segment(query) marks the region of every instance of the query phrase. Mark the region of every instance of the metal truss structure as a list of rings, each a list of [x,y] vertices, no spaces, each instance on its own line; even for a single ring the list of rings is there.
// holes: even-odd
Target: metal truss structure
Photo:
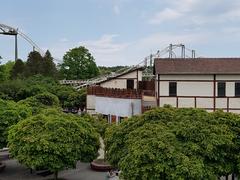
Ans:
[[[129,71],[131,71],[136,68],[143,67],[144,67],[143,76],[143,78],[151,79],[154,78],[153,73],[153,67],[154,59],[157,58],[170,58],[168,59],[177,58],[195,58],[196,56],[195,50],[193,50],[186,48],[184,44],[171,44],[165,48],[161,50],[159,50],[154,54],[150,54],[149,56],[145,57],[143,61],[142,61],[138,64],[134,66],[131,66],[127,68],[121,69],[119,71],[112,73],[108,75],[102,76],[95,78],[90,79],[86,81],[76,80],[63,80],[59,82],[62,84],[66,84],[71,85],[77,89],[82,89],[80,88],[85,87],[99,83],[106,80],[110,78],[113,78]],[[25,34],[18,29],[4,24],[0,24],[0,34],[5,35],[15,36],[15,60],[19,59],[18,58],[18,43],[17,41],[18,35],[22,37],[25,40],[32,46],[34,50],[38,51],[41,55],[44,55],[44,51],[32,40]],[[55,61],[62,62],[62,61],[55,58],[54,59]]]
[[[45,52],[29,37],[18,29],[19,28],[15,28],[4,24],[0,24],[0,34],[5,35],[11,36],[15,36],[15,62],[18,58],[18,35],[28,42],[33,48],[34,51],[37,51],[43,56]],[[54,59],[54,60],[59,61],[60,61],[55,58]]]
[[[133,70],[140,67],[144,67],[143,76],[143,78],[148,79],[152,79],[154,78],[153,71],[154,59],[157,58],[167,58],[171,59],[176,58],[195,58],[196,56],[195,50],[191,50],[191,49],[185,47],[185,45],[181,44],[170,44],[170,45],[163,49],[158,51],[154,54],[150,54],[149,56],[145,57],[143,61],[142,61],[138,64],[137,65],[128,67],[129,68],[122,69],[109,75],[107,75],[87,80],[88,81],[81,81],[80,85],[79,83],[73,84],[75,83],[70,83],[73,86],[77,89],[81,89],[81,88],[97,84],[108,79],[110,79]],[[61,82],[64,84],[69,84],[69,82],[74,82],[71,80],[65,80],[65,83]]]

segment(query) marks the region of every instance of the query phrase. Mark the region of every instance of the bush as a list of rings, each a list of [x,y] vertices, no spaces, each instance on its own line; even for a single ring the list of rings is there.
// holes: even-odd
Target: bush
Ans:
[[[5,101],[0,99],[0,148],[6,147],[7,145],[7,138],[8,130],[11,126],[15,124],[21,120],[26,118],[30,116],[31,115],[31,111],[30,110],[27,106],[21,105],[18,104],[12,101]]]
[[[90,123],[103,138],[105,134],[105,132],[106,130],[109,125],[107,121],[100,116],[96,116],[96,117],[86,114],[85,114],[80,118],[82,118],[86,121]]]
[[[33,113],[36,114],[40,112],[42,110],[46,108],[53,107],[59,107],[59,102],[58,97],[50,93],[43,93],[32,97],[30,97],[24,100],[19,101],[19,104],[23,104],[26,105],[31,108]]]
[[[53,109],[49,109],[42,112],[42,113],[19,122],[10,129],[8,138],[11,155],[21,163],[32,169],[43,168],[47,168],[53,172],[55,172],[57,178],[57,172],[66,168],[74,168],[78,160],[86,161],[89,162],[96,158],[99,146],[99,135],[91,125],[85,121],[71,115],[67,115]]]
[[[152,110],[140,116],[136,116],[131,118],[117,126],[112,126],[107,129],[105,139],[107,158],[111,164],[120,168],[125,179],[167,179],[171,180],[180,179],[216,179],[221,176],[233,173],[239,173],[239,156],[234,153],[239,151],[240,145],[238,138],[240,134],[240,116],[234,114],[221,112],[209,113],[204,110],[188,108],[177,109],[170,107],[165,107]]]

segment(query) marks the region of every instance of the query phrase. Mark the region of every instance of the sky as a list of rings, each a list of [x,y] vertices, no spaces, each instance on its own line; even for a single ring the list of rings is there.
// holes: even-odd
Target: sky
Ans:
[[[12,1],[0,0],[1,7],[0,24],[5,24],[17,28],[33,40],[39,47],[45,51],[49,49],[54,58],[61,60],[64,54],[70,49],[80,46],[85,46],[95,58],[97,65],[111,66],[118,65],[136,65],[151,53],[154,53],[167,47],[170,43],[175,44],[183,43],[190,49],[195,49],[197,57],[240,57],[240,0],[16,0]],[[14,37],[0,35],[0,55],[3,63],[9,60],[14,60]],[[19,57],[26,61],[28,53],[33,49],[23,38],[19,37]]]

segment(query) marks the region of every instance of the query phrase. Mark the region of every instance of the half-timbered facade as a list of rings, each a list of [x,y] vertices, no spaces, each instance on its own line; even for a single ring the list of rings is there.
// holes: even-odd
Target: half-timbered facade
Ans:
[[[162,107],[165,104],[169,104],[175,107],[187,107],[202,108],[210,111],[214,111],[218,109],[221,109],[228,112],[240,113],[240,58],[197,58],[193,59],[155,59],[155,79],[157,102],[158,106]]]

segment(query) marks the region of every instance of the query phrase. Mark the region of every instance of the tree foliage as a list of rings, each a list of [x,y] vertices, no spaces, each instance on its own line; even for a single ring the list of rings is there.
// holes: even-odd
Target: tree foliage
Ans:
[[[86,121],[90,123],[102,137],[104,137],[106,130],[109,125],[107,121],[105,120],[107,119],[102,118],[102,116],[100,115],[96,116],[92,116],[88,114],[83,114],[81,118],[82,118]]]
[[[150,111],[141,116],[137,116],[129,119],[118,126],[113,126],[107,130],[105,141],[106,143],[107,158],[112,165],[119,167],[123,172],[124,179],[202,179],[215,179],[223,175],[231,174],[233,172],[239,173],[239,155],[235,155],[240,146],[238,141],[240,124],[239,123],[240,119],[239,115],[221,112],[209,113],[204,110],[198,109],[177,109],[169,107],[167,108],[161,108]]]
[[[72,115],[67,115],[54,110],[47,110],[47,111],[19,122],[10,129],[8,138],[10,151],[12,156],[19,160],[19,162],[33,169],[40,168],[47,168],[57,175],[57,172],[66,168],[74,168],[78,160],[84,161],[88,162],[96,158],[99,145],[99,135],[91,125],[84,120]]]
[[[5,64],[1,65],[0,66],[0,82],[3,82],[10,79],[10,74],[12,69],[14,65],[14,62],[10,61]]]
[[[101,75],[108,75],[115,72],[121,73],[125,71],[127,69],[131,67],[127,66],[114,66],[110,67],[102,66],[98,66],[100,74]]]
[[[59,106],[59,101],[58,97],[50,93],[41,93],[43,94],[38,94],[34,96],[28,98],[24,100],[19,101],[19,104],[23,104],[27,106],[32,109],[33,114],[37,114],[41,112],[43,110],[47,108],[51,108],[53,107],[58,108]]]
[[[64,103],[64,107],[68,108],[69,109],[79,109],[79,107],[82,111],[86,106],[86,93],[87,95],[86,89],[82,89],[79,91],[73,92],[69,94]]]
[[[22,94],[22,90],[24,87],[24,85],[21,80],[14,80],[12,81],[6,81],[2,83],[0,83],[0,98],[8,100],[12,100],[17,101],[23,98],[24,98]]]
[[[63,58],[63,62],[60,66],[60,72],[65,79],[74,79],[72,80],[79,79],[83,79],[83,80],[95,77],[99,74],[99,71],[96,65],[95,61],[93,57],[88,50],[84,47],[80,46],[81,47],[74,48],[70,50],[67,52],[66,53]]]
[[[56,95],[60,101],[60,105],[64,108],[75,109],[84,109],[86,105],[86,90],[84,89],[78,91],[72,87],[68,86],[60,85],[59,82],[54,79],[50,77],[45,77],[42,75],[37,75],[24,79],[17,79],[6,81],[2,83],[0,83],[0,98],[8,100],[13,100],[17,102],[18,101],[26,99],[26,98],[34,96],[38,94],[46,93],[50,93]]]
[[[57,77],[58,74],[55,63],[53,62],[53,58],[49,50],[47,50],[43,58],[43,62],[42,67],[43,65],[43,70],[42,74],[45,76],[52,77]]]
[[[29,53],[28,58],[26,64],[22,68],[22,63],[20,64],[21,68],[21,70],[23,69],[23,76],[25,77],[29,77],[31,76],[40,74],[47,77],[57,77],[57,71],[55,63],[53,62],[53,58],[49,50],[47,50],[43,58],[39,52],[35,51],[33,51]],[[18,77],[18,71],[13,71],[12,73],[12,77]],[[18,68],[19,70],[19,64],[20,62],[17,63],[15,69]]]
[[[38,74],[41,74],[43,71],[42,63],[43,59],[40,53],[36,51],[33,51],[29,53],[28,58],[26,64],[25,72],[25,76],[27,77]]]
[[[12,101],[5,101],[0,99],[0,149],[7,146],[7,134],[9,127],[15,124],[21,120],[26,118],[30,116],[31,114],[31,112],[29,108],[23,105],[18,104]]]
[[[24,75],[25,68],[25,64],[21,59],[17,59],[14,65],[13,66],[12,70],[11,71],[11,79],[22,78]]]

